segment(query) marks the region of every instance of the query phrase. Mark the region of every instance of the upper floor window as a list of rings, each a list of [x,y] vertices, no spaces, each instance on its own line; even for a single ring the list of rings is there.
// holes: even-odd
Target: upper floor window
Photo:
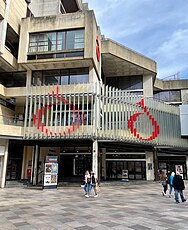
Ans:
[[[29,53],[40,52],[56,51],[82,49],[84,48],[84,30],[82,29],[80,30],[64,31],[52,32],[40,33],[30,34],[29,41]]]
[[[108,85],[113,86],[111,87],[115,87],[119,89],[126,90],[139,90],[143,89],[143,77],[139,75],[140,76],[124,76],[112,77],[108,77],[106,81]]]
[[[168,91],[154,92],[154,97],[153,95],[154,99],[155,99],[165,102],[181,102],[181,94],[180,90],[174,90],[172,91]]]
[[[32,73],[32,85],[38,86],[47,85],[62,85],[75,84],[88,83],[89,81],[89,69],[87,68],[81,68],[77,69],[70,69],[52,70],[34,71]]]
[[[26,72],[4,72],[0,73],[0,84],[1,84],[6,87],[8,88],[11,87],[25,87],[26,85]]]

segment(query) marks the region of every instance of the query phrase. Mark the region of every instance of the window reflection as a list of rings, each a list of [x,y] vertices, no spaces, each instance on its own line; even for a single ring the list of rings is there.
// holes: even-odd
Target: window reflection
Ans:
[[[47,85],[62,85],[73,84],[88,83],[89,81],[89,69],[87,68],[81,68],[79,69],[73,69],[55,70],[36,71],[33,71],[32,74],[32,85],[38,86]]]
[[[181,102],[181,93],[178,89],[177,91],[166,91],[158,92],[154,92],[154,99],[155,99],[167,102]]]
[[[134,90],[143,89],[143,77],[139,75],[140,76],[121,76],[115,77],[111,78],[113,77],[108,77],[107,80],[107,84],[113,87],[114,87],[124,90]]]
[[[84,47],[84,30],[82,29],[80,30],[64,31],[56,32],[52,32],[40,33],[30,34],[29,39],[29,51],[30,53],[35,52],[42,52],[60,50],[66,50],[83,49]]]
[[[60,83],[60,70],[47,70],[49,71],[45,71],[43,72],[44,82],[45,85],[59,85]]]

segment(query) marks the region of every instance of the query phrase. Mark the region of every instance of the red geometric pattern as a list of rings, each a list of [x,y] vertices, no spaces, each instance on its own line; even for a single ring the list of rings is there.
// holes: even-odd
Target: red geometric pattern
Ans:
[[[56,98],[55,103],[48,104],[44,105],[41,103],[42,106],[37,110],[36,114],[33,114],[33,125],[35,125],[38,130],[42,133],[47,133],[45,134],[55,136],[58,135],[69,135],[77,129],[81,128],[80,127],[80,111],[78,108],[77,113],[74,105],[71,103],[67,103],[67,102],[64,98],[64,101],[61,93],[59,98],[58,87],[57,85],[56,87],[56,91],[55,93],[53,89],[51,93],[48,93],[48,96],[53,96],[51,97]],[[44,120],[44,116],[46,111],[48,110],[56,104],[58,104],[61,102],[65,104],[63,105],[68,105],[68,108],[73,110],[73,116],[76,114],[77,114],[77,118],[74,123],[73,121],[71,127],[67,128],[67,130],[66,131],[55,133],[57,132],[52,132],[52,131],[45,127],[45,123],[43,122],[41,122],[41,117],[43,121]],[[82,118],[82,124],[84,124],[84,113],[81,114]],[[42,118],[41,115],[41,111],[42,113]],[[37,122],[36,120],[37,118]]]
[[[138,104],[144,112],[141,112],[133,114],[128,121],[128,127],[133,135],[137,138],[141,140],[145,140],[150,141],[156,138],[157,138],[157,137],[160,133],[160,127],[158,123],[157,122],[148,111],[146,106],[144,106],[144,99],[143,99],[139,102],[135,104]],[[153,127],[154,127],[154,129],[152,133],[148,138],[144,138],[138,133],[136,127],[135,129],[134,124],[136,121],[138,116],[145,113],[146,114],[151,122]]]
[[[98,63],[100,60],[100,55],[101,57],[100,53],[99,40],[97,35],[96,37],[96,53]]]

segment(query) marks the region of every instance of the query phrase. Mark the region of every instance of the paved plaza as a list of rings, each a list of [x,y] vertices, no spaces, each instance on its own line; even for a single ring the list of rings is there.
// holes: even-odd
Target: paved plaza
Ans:
[[[159,230],[188,229],[188,202],[176,204],[174,198],[162,197],[162,188],[161,184],[157,182],[137,185],[109,185],[101,186],[101,190],[97,198],[92,197],[88,198],[84,197],[83,189],[80,187],[63,187],[56,190],[44,190],[29,188],[10,188],[0,189],[0,229],[11,230],[17,229],[24,230],[56,230],[54,229],[70,230],[74,229],[81,230],[89,230],[93,229],[102,230],[108,229],[137,230],[141,230],[154,229]],[[188,187],[185,193],[185,197],[188,198]]]

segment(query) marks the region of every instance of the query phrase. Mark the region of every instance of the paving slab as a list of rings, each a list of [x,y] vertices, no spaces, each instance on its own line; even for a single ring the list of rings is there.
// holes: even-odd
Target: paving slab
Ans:
[[[57,189],[49,190],[42,190],[31,188],[10,188],[0,189],[0,229],[13,230],[70,230],[76,229],[79,230],[89,230],[93,229],[102,230],[110,229],[129,230],[167,230],[188,229],[188,202],[176,204],[174,199],[167,196],[162,196],[162,185],[158,182],[135,184],[130,186],[113,184],[106,186],[102,186],[98,197],[94,198],[93,194],[89,199],[84,196],[83,188],[79,187],[61,187]],[[185,190],[185,197],[188,198],[188,190]]]

